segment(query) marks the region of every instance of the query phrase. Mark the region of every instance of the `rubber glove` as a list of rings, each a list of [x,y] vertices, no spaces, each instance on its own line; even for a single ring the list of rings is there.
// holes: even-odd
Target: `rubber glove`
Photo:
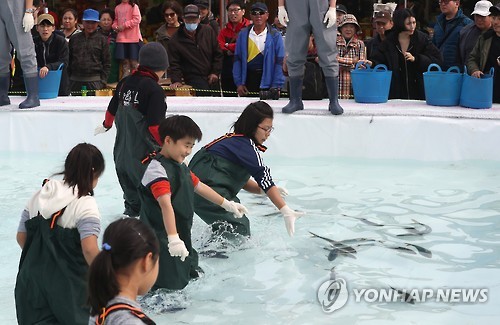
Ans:
[[[94,133],[95,136],[99,134],[101,134],[106,132],[111,128],[107,128],[102,124],[100,125],[99,125],[95,128]]]
[[[229,201],[225,199],[224,199],[221,205],[219,205],[227,211],[233,213],[234,217],[237,218],[242,218],[245,213],[249,213],[245,206],[239,203],[233,201]]]
[[[26,33],[30,32],[34,25],[34,18],[32,13],[25,13],[23,19],[23,26],[24,30]]]
[[[278,6],[278,17],[280,24],[284,25],[282,26],[287,26],[287,24],[289,20],[287,12],[285,8],[285,6]]]
[[[294,211],[286,205],[279,210],[282,214],[284,218],[286,228],[288,233],[290,237],[293,237],[295,230],[295,220],[304,215],[305,215],[305,212]]]
[[[334,7],[329,7],[329,8],[324,18],[323,23],[326,24],[326,28],[329,28],[333,26],[336,22],[336,16],[337,18],[336,12],[336,8]]]
[[[179,256],[181,261],[185,261],[186,257],[190,254],[186,247],[184,242],[179,238],[178,234],[174,234],[176,235],[168,235],[168,249],[171,256],[174,257]]]

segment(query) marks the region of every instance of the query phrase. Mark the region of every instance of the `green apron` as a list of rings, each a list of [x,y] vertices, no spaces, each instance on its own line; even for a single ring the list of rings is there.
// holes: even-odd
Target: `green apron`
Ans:
[[[87,290],[86,281],[88,267],[82,252],[80,236],[78,230],[65,228],[55,225],[54,229],[50,228],[51,219],[47,220],[40,215],[25,222],[27,233],[27,239],[22,252],[15,288],[15,298],[18,324],[88,324],[90,308],[85,306]]]
[[[193,206],[194,188],[189,168],[184,164],[180,164],[159,154],[156,158],[165,169],[170,183],[171,193],[171,200],[175,215],[175,220],[177,229],[180,239],[184,241],[186,247],[189,252],[189,256],[182,262],[179,257],[171,257],[168,248],[168,241],[161,210],[158,203],[149,190],[142,186],[140,191],[142,202],[140,215],[141,220],[150,225],[155,231],[160,243],[159,274],[156,282],[153,288],[165,288],[175,290],[183,289],[188,283],[190,279],[198,277],[198,254],[192,246],[191,235],[191,231],[193,219]]]
[[[133,107],[133,103],[125,106],[120,103],[115,118],[115,123],[117,131],[114,149],[114,158],[117,175],[120,185],[124,193],[125,203],[125,207],[131,208],[135,212],[139,212],[141,203],[138,192],[142,177],[146,169],[147,165],[142,163],[143,159],[160,148],[150,133],[144,115]]]
[[[115,44],[114,42],[109,44],[110,55],[111,59],[111,66],[110,71],[107,82],[108,84],[118,82],[119,80],[119,63],[117,59],[115,59],[115,55],[116,43]]]
[[[189,167],[200,180],[228,200],[240,202],[237,195],[244,185],[248,182],[250,175],[245,168],[226,159],[210,153],[203,147],[194,156],[190,162]],[[199,195],[195,195],[194,204],[194,210],[199,217],[208,224],[212,224],[214,233],[223,230],[219,228],[221,222],[227,222],[233,226],[235,232],[246,236],[250,236],[250,225],[247,217],[235,218],[233,214],[224,210],[223,208],[205,199]]]

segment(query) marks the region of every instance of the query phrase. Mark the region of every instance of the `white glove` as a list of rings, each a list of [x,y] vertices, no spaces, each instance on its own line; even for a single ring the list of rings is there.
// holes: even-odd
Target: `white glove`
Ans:
[[[295,225],[296,218],[297,219],[302,216],[305,215],[305,212],[294,211],[286,205],[279,210],[282,214],[284,218],[286,228],[289,235],[289,236],[293,237],[295,229],[294,225]]]
[[[330,28],[331,27],[336,23],[336,19],[337,15],[336,12],[336,8],[332,7],[329,7],[329,9],[325,15],[323,22],[324,24],[328,24],[326,26],[326,28]]]
[[[175,235],[168,235],[168,246],[169,252],[172,257],[176,257],[176,256],[180,257],[180,261],[185,261],[186,257],[190,254],[186,247],[184,242],[179,238],[178,234]]]
[[[101,124],[99,125],[95,128],[94,134],[95,136],[99,134],[105,133],[106,132],[110,129],[105,127]]]
[[[288,15],[286,10],[285,7],[286,6],[278,6],[278,17],[280,24],[284,25],[282,26],[287,26],[287,24],[289,21]]]
[[[26,33],[30,32],[34,25],[34,18],[32,13],[25,13],[23,19],[23,26],[24,30]]]
[[[249,213],[245,206],[239,203],[233,201],[229,201],[225,199],[224,199],[221,205],[219,205],[227,211],[233,213],[234,217],[237,218],[242,218],[245,213]]]

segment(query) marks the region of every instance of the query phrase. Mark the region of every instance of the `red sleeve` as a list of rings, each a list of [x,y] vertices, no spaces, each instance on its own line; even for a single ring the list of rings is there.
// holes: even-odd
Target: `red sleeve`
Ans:
[[[222,51],[226,50],[225,45],[225,35],[224,30],[226,29],[222,29],[219,33],[217,40],[218,40],[219,46]]]
[[[172,193],[171,192],[170,185],[169,181],[165,180],[161,180],[152,184],[150,188],[153,195],[155,199],[163,195]]]
[[[108,129],[112,127],[114,120],[115,116],[113,115],[108,111],[106,111],[105,118],[104,123],[103,121],[103,126]]]
[[[162,146],[163,144],[160,137],[159,132],[159,125],[155,125],[153,126],[149,126],[148,128],[150,132],[150,133],[159,145]]]
[[[196,186],[198,185],[200,181],[198,177],[191,171],[190,174],[191,172],[191,177],[194,187],[198,187]]]

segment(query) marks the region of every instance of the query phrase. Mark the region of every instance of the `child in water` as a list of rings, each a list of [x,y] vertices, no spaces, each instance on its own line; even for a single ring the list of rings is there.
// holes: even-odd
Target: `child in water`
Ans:
[[[115,221],[108,226],[104,232],[102,250],[96,257],[89,270],[89,278],[88,282],[89,292],[89,303],[91,307],[91,316],[89,324],[107,325],[120,324],[134,325],[147,324],[156,324],[143,313],[139,304],[136,300],[138,295],[145,295],[155,282],[158,275],[159,265],[158,261],[159,255],[159,244],[154,232],[151,228],[139,220],[132,218],[126,218]]]
[[[28,324],[54,323],[61,324],[88,324],[89,308],[85,307],[86,287],[86,279],[88,267],[99,252],[97,241],[101,228],[100,215],[93,192],[105,167],[104,159],[101,152],[95,146],[85,143],[80,143],[71,150],[65,160],[64,171],[59,174],[63,176],[62,180],[55,179],[45,180],[41,189],[32,196],[22,214],[17,233],[17,241],[22,249],[20,264],[15,287],[15,296],[18,324]]]
[[[184,162],[185,158],[190,155],[196,140],[200,141],[202,134],[200,128],[192,119],[186,116],[174,115],[163,120],[159,126],[159,133],[163,143],[161,151],[149,164],[142,179],[140,219],[153,226],[160,241],[160,271],[154,288],[164,288],[175,290],[184,288],[188,283],[190,279],[199,277],[201,270],[198,265],[198,255],[191,242],[191,231],[194,210],[193,206],[195,193],[226,211],[236,218],[241,218],[247,211],[243,205],[225,199],[205,184],[199,181],[198,177],[190,171]]]

